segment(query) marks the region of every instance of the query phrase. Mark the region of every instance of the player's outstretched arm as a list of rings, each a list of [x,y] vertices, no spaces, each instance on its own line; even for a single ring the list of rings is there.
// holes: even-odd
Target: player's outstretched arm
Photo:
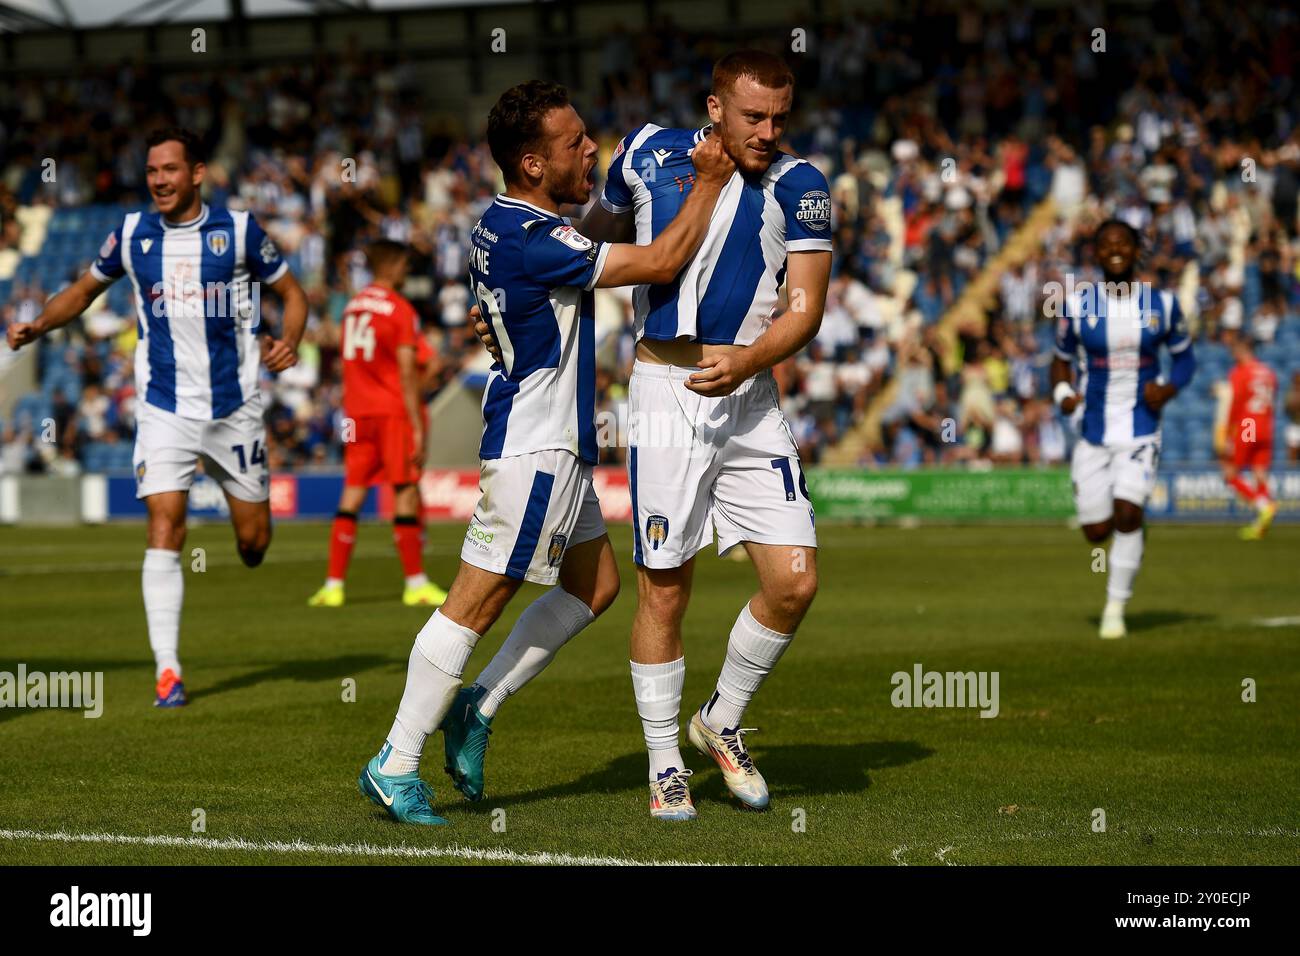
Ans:
[[[787,284],[789,305],[750,346],[718,355],[706,356],[700,362],[701,371],[692,374],[685,382],[687,388],[709,398],[730,394],[745,381],[759,372],[774,366],[805,347],[819,331],[824,311],[831,265],[831,253],[826,251],[791,252],[788,257]]]
[[[672,221],[650,245],[617,244],[610,246],[597,286],[610,287],[638,284],[664,284],[672,281],[702,243],[718,196],[735,171],[735,164],[723,149],[719,137],[712,134],[695,148],[692,157],[697,176],[694,186]]]
[[[307,301],[305,293],[291,272],[285,271],[284,275],[269,285],[281,297],[283,304],[281,338],[271,340],[270,346],[264,350],[263,361],[269,371],[277,373],[297,364],[297,349],[304,331],[307,315]]]
[[[51,298],[36,319],[29,323],[12,323],[7,330],[7,338],[10,348],[16,350],[37,339],[48,332],[66,325],[85,311],[106,286],[90,272],[86,272],[72,284]]]

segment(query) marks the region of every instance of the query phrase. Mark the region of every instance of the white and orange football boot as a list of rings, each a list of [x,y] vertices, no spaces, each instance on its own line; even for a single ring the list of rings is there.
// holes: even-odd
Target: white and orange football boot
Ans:
[[[651,796],[650,813],[653,818],[672,821],[694,820],[697,814],[690,795],[687,781],[693,771],[671,768],[649,783]]]
[[[740,728],[722,733],[715,732],[703,721],[702,710],[696,712],[689,724],[688,737],[699,752],[713,758],[722,772],[725,784],[731,793],[747,807],[758,810],[764,809],[769,805],[770,796],[765,780],[755,767],[752,759],[744,746],[743,735],[757,728]]]

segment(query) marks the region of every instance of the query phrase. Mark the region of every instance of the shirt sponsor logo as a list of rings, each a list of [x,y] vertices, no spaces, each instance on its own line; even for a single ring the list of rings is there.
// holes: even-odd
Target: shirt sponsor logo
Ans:
[[[115,232],[110,232],[101,246],[99,252],[99,256],[102,260],[108,258],[113,252],[117,244],[117,238]]]
[[[796,219],[808,229],[819,231],[828,230],[830,223],[830,199],[827,192],[823,190],[811,190],[804,193],[799,202],[799,207],[796,213]]]
[[[593,248],[593,242],[578,232],[570,225],[560,225],[551,230],[550,236],[558,240],[578,252],[585,252]]]
[[[477,550],[486,553],[491,551],[490,545],[494,537],[494,533],[475,523],[471,523],[465,535],[466,541]]]

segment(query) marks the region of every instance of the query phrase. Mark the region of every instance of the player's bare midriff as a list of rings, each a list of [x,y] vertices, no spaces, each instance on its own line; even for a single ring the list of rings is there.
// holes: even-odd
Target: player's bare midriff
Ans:
[[[731,344],[700,343],[684,337],[671,340],[659,340],[643,339],[637,344],[636,355],[638,360],[652,364],[670,365],[684,367],[698,366],[703,358],[740,350],[743,346]]]

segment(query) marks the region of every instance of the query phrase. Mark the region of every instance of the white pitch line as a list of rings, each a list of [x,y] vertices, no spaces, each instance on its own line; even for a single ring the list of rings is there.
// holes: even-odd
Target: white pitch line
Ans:
[[[1283,617],[1260,618],[1255,619],[1251,622],[1258,626],[1271,628],[1300,626],[1300,616],[1281,616]]]
[[[160,836],[138,836],[108,833],[74,833],[0,829],[0,839],[14,841],[127,845],[222,851],[262,852],[288,854],[314,854],[350,857],[389,857],[401,859],[443,859],[559,866],[609,866],[632,867],[655,866],[719,866],[701,861],[650,860],[645,861],[609,856],[584,856],[565,853],[537,852],[520,852],[498,849],[481,849],[456,845],[441,847],[424,847],[405,845],[388,846],[356,843],[313,844],[302,841],[262,841],[239,838],[223,838]]]

